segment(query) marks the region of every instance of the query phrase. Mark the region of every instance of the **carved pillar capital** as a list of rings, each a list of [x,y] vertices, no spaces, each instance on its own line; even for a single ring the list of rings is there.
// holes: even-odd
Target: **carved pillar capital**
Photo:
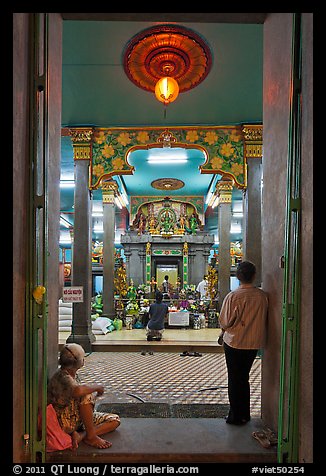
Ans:
[[[114,204],[115,202],[115,197],[117,193],[118,189],[118,185],[116,181],[114,180],[109,180],[111,181],[107,181],[103,182],[101,186],[102,190],[103,204]]]
[[[245,160],[249,158],[262,158],[263,136],[263,125],[252,125],[248,124],[242,126],[242,131],[244,138],[244,154]]]
[[[218,199],[218,205],[222,203],[231,203],[232,199],[232,193],[234,182],[233,180],[228,177],[224,176],[223,175],[222,179],[217,182],[216,187],[216,192]]]
[[[74,160],[91,160],[92,156],[92,142],[93,128],[69,128],[69,134],[72,138],[74,158]]]

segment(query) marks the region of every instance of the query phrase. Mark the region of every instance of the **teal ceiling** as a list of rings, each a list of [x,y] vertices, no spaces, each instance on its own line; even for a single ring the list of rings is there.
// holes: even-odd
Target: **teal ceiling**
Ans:
[[[159,191],[151,186],[152,181],[162,178],[177,178],[183,181],[185,185],[180,189],[169,191],[169,195],[206,195],[210,183],[213,177],[213,174],[201,174],[198,167],[205,162],[205,157],[203,151],[196,149],[183,149],[173,148],[168,150],[164,149],[136,150],[131,153],[128,158],[128,162],[135,167],[135,172],[134,176],[125,176],[124,181],[127,189],[130,195],[137,195],[141,189],[141,195],[159,195],[167,191]],[[166,157],[169,162],[165,164],[159,161],[166,160]],[[183,158],[179,159],[181,152]],[[146,177],[146,182],[143,178]]]
[[[183,125],[201,124],[222,125],[246,122],[258,122],[262,120],[262,79],[263,25],[252,24],[178,23],[193,30],[204,38],[210,47],[213,57],[212,69],[206,79],[194,89],[180,94],[178,99],[168,107],[167,120],[164,121],[162,104],[155,99],[153,94],[136,87],[126,76],[123,66],[123,51],[128,41],[136,34],[154,24],[149,22],[139,22],[63,21],[63,90],[62,121],[63,125],[94,125],[98,127],[166,124]]]
[[[84,126],[108,127],[209,125],[233,125],[248,123],[262,123],[262,92],[263,24],[250,23],[250,15],[265,15],[261,14],[233,14],[247,16],[247,23],[175,22],[193,30],[207,42],[212,52],[213,60],[211,71],[202,83],[192,90],[180,94],[176,101],[169,105],[165,118],[163,105],[155,99],[154,95],[135,86],[126,76],[123,66],[123,52],[128,41],[139,32],[161,22],[155,21],[80,21],[63,20],[62,127]],[[205,198],[214,176],[199,173],[198,166],[204,162],[203,153],[195,149],[186,150],[187,162],[182,164],[150,165],[148,161],[150,150],[134,151],[127,160],[136,168],[133,175],[122,177],[128,195],[166,195],[165,191],[156,190],[151,185],[152,181],[159,178],[176,178],[186,183],[182,189],[174,191],[169,195],[201,195]],[[62,137],[61,175],[73,176],[74,172],[72,143],[69,137]],[[73,224],[73,189],[61,189],[61,210],[69,213],[65,216]],[[206,229],[209,233],[217,234],[217,208],[207,210]],[[129,224],[124,212],[117,209],[117,226],[122,230]],[[234,201],[242,199],[242,191],[235,190],[233,194]],[[101,191],[94,191],[93,200],[101,202]],[[233,235],[233,239],[241,239],[241,233]],[[170,16],[168,23],[173,23],[173,14],[165,14]],[[101,239],[100,235],[93,234],[97,239]]]

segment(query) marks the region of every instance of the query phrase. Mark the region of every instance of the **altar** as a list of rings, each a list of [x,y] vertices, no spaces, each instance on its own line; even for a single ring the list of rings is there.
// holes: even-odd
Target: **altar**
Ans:
[[[144,283],[149,283],[153,276],[158,285],[162,284],[157,279],[159,269],[167,270],[167,275],[169,269],[175,269],[180,281],[181,288],[189,284],[198,284],[202,279],[207,270],[208,259],[214,240],[214,236],[199,231],[196,236],[174,236],[170,238],[168,242],[158,236],[139,235],[135,232],[131,231],[121,236],[121,243],[124,249],[126,264],[127,280],[133,279],[135,286]]]
[[[153,196],[149,197],[136,197],[131,204],[130,229],[126,233],[121,235],[121,243],[125,252],[127,279],[133,279],[136,286],[142,283],[148,284],[153,280],[160,286],[165,274],[169,276],[171,285],[175,288],[193,284],[198,284],[206,273],[210,251],[214,243],[214,236],[204,232],[204,206],[202,197],[168,197]]]

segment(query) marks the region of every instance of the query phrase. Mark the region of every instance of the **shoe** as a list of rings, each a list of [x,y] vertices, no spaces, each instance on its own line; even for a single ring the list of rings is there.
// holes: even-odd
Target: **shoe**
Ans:
[[[189,352],[188,351],[184,351],[179,355],[182,356],[188,356],[189,354]]]
[[[271,447],[271,443],[266,435],[267,434],[263,431],[252,432],[252,437],[256,439],[263,447],[267,449]]]
[[[271,446],[274,446],[278,444],[278,439],[275,433],[271,429],[267,428],[265,431],[265,433],[269,441]]]
[[[153,341],[153,337],[151,336],[147,336],[147,341]]]

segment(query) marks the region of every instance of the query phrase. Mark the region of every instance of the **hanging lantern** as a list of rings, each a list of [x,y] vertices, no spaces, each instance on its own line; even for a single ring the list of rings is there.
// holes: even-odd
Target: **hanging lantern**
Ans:
[[[172,102],[178,97],[179,91],[179,86],[177,82],[174,78],[170,77],[164,77],[157,81],[155,88],[155,95],[158,100],[166,105]]]

